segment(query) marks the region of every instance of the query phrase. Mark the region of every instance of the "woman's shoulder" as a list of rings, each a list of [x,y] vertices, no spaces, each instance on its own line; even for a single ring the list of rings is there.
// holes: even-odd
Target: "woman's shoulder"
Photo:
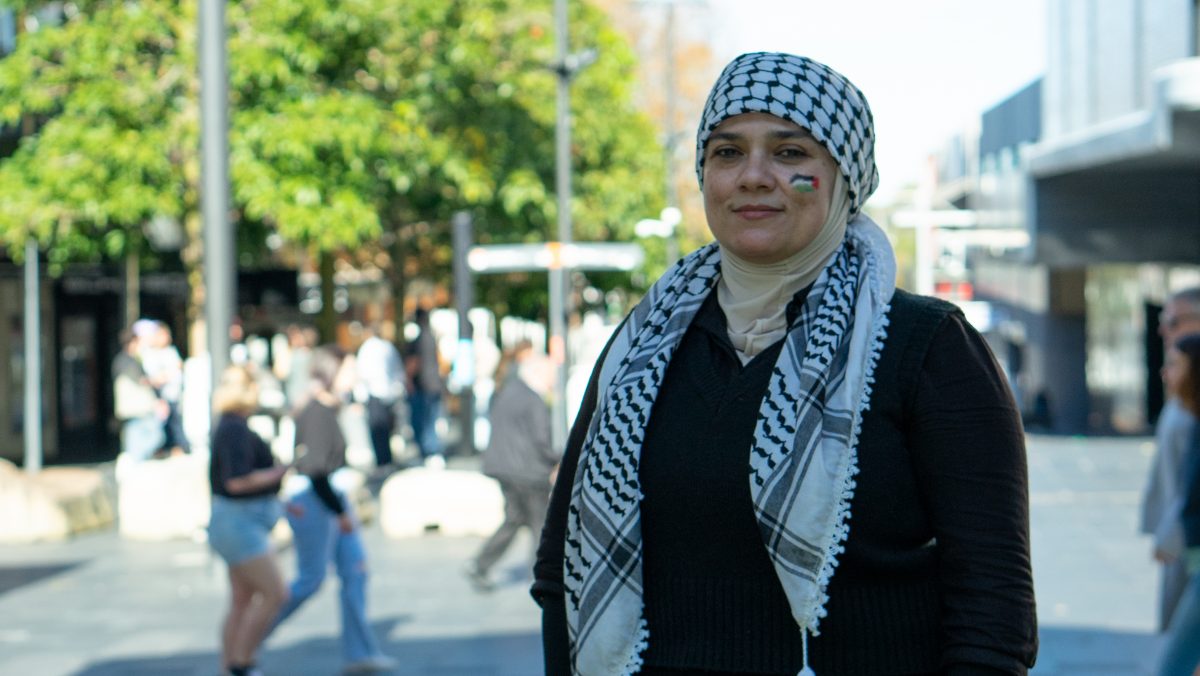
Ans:
[[[880,365],[882,373],[894,369],[902,379],[911,379],[925,364],[927,354],[935,343],[951,349],[957,355],[970,340],[967,334],[971,329],[957,306],[952,303],[936,298],[896,289],[888,311],[888,323]]]
[[[935,297],[913,293],[897,287],[891,300],[889,316],[893,317],[898,314],[941,319],[952,314],[961,313],[960,307],[952,303]]]
[[[913,293],[897,288],[893,296],[888,312],[887,344],[928,344],[947,323],[947,319],[951,317],[963,318],[961,311],[955,304],[933,297]]]

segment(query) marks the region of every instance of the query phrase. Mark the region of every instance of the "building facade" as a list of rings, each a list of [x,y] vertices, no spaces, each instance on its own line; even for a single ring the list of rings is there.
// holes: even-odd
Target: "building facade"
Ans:
[[[1157,333],[1157,315],[1168,292],[1200,281],[1200,3],[1194,0],[1048,0],[1047,61],[1045,76],[984,113],[981,118],[977,177],[964,202],[979,223],[1026,232],[1025,246],[977,247],[968,254],[975,297],[990,304],[993,347],[1010,372],[1029,422],[1058,433],[1139,433],[1148,430],[1161,406],[1162,345]]]

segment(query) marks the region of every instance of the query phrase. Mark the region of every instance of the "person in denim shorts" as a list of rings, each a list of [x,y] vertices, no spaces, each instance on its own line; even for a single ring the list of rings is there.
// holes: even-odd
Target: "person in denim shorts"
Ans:
[[[271,550],[269,534],[283,512],[277,496],[287,466],[277,464],[267,443],[248,428],[247,418],[258,407],[258,388],[250,371],[245,366],[232,366],[224,371],[214,393],[214,410],[219,416],[211,441],[210,482],[212,493],[212,510],[208,531],[210,545],[228,564],[231,593],[229,609],[222,627],[222,669],[232,676],[262,674],[255,665],[255,655],[271,624],[288,597],[288,592]]]

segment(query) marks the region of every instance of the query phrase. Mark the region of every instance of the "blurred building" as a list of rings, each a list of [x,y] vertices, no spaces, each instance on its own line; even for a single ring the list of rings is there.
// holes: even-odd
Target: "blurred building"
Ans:
[[[917,209],[936,232],[976,229],[981,233],[954,252],[976,302],[985,304],[986,334],[1013,381],[1028,423],[1058,433],[1134,433],[1147,431],[1162,404],[1162,351],[1156,319],[1169,290],[1200,282],[1200,22],[1198,3],[1146,0],[1097,3],[1048,0],[1046,74],[982,114],[974,151],[942,151],[926,191],[930,201]]]

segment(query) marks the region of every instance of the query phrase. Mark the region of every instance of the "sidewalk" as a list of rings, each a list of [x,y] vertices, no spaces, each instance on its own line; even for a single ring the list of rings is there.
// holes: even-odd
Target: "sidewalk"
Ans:
[[[1144,438],[1034,437],[1029,440],[1032,546],[1041,646],[1033,676],[1150,676],[1155,668],[1160,639],[1156,633],[1159,567],[1152,561],[1149,537],[1137,534],[1140,497],[1153,453],[1153,440]]]
[[[0,675],[151,676],[214,676],[218,671],[218,629],[227,590],[224,565],[202,545],[189,542],[149,543],[123,542],[113,533],[102,533],[59,544],[7,547],[0,554]],[[486,596],[475,595],[459,572],[460,564],[473,553],[479,538],[444,538],[434,535],[403,541],[386,541],[376,525],[364,529],[372,568],[369,605],[371,618],[385,651],[400,661],[399,675],[523,676],[541,672],[538,612],[527,592],[528,580],[511,569],[528,550],[528,541],[498,568],[509,576],[498,590]],[[336,674],[340,668],[336,575],[330,577],[321,591],[270,639],[261,661],[262,668],[271,675]],[[290,573],[291,551],[285,551],[281,559]]]
[[[123,541],[111,530],[57,543],[0,546],[0,676],[214,676],[217,672],[217,633],[227,590],[224,566],[202,544],[186,541],[147,543]],[[1154,629],[1157,576],[1146,538],[1136,535],[1137,500],[1151,456],[1145,439],[1085,439],[1034,437],[1030,442],[1033,553],[1041,629],[1041,652],[1034,676],[1150,676],[1158,644]],[[386,539],[376,523],[364,530],[372,570],[369,614],[386,651],[401,662],[396,673],[406,676],[534,676],[541,673],[539,612],[527,594],[529,541],[521,538],[497,568],[507,575],[499,590],[485,596],[474,593],[458,571],[482,539],[431,535],[405,539]],[[340,669],[336,577],[330,577],[325,588],[269,640],[260,665],[271,675],[334,675]],[[291,551],[281,557],[290,574]]]

